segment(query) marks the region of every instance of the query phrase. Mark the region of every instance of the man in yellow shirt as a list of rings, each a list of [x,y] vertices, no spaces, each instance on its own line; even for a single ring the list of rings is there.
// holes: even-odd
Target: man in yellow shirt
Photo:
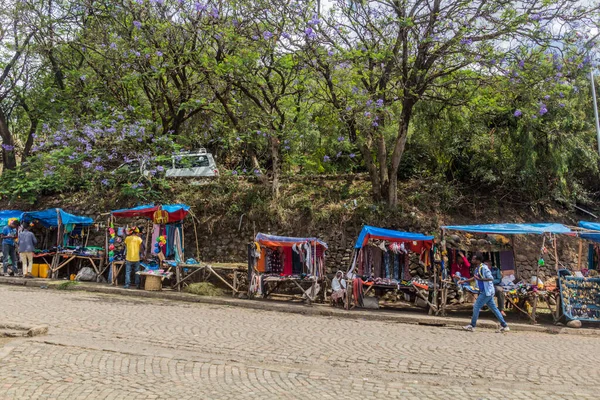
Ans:
[[[124,289],[128,289],[130,286],[132,266],[136,272],[140,271],[140,255],[142,243],[141,233],[137,227],[130,228],[129,235],[125,240],[126,250],[126,272]],[[140,276],[136,273],[135,278],[135,284],[139,289],[140,281]]]

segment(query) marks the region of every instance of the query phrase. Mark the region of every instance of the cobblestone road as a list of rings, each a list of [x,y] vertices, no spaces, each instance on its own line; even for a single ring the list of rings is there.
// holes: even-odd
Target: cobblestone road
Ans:
[[[486,330],[470,333],[452,329],[259,311],[226,307],[90,294],[81,292],[64,292],[0,286],[0,321],[34,325],[47,324],[51,328],[48,336],[15,340],[0,348],[0,399],[370,399],[472,398],[477,399],[557,399],[561,398],[598,399],[600,391],[600,343],[597,337],[513,332],[505,335]]]

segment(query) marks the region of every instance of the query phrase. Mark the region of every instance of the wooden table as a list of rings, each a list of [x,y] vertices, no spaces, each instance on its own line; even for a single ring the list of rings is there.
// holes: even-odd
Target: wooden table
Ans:
[[[205,271],[214,276],[222,282],[232,290],[234,296],[239,293],[238,276],[238,268],[232,267],[217,267],[207,264],[184,264],[180,263],[175,266],[175,283],[171,286],[179,291],[181,291],[183,287],[183,283],[201,271]],[[226,280],[219,274],[215,270],[214,268],[232,270],[233,274],[233,282],[231,283]],[[190,273],[185,274],[184,269],[194,270]],[[244,268],[242,272],[243,273],[247,272]]]
[[[119,285],[118,284],[118,276],[124,265],[125,265],[126,261],[122,260],[124,261],[114,261],[110,263],[112,270],[112,280],[111,284],[115,286]]]
[[[66,266],[70,263],[75,260],[86,260],[90,262],[97,275],[101,275],[107,270],[108,266],[104,267],[104,257],[93,256],[89,256],[74,254],[64,254],[58,253],[54,259],[53,263],[51,267],[52,278],[56,278],[59,270]],[[60,258],[67,259],[61,262]]]

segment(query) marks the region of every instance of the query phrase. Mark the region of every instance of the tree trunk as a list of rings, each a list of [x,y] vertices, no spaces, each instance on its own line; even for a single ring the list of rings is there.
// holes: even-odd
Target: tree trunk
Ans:
[[[17,164],[14,149],[14,141],[11,133],[9,130],[4,111],[0,108],[0,137],[2,140],[2,144],[6,146],[13,146],[13,150],[7,150],[2,146],[2,156],[3,168],[6,170],[12,170],[16,169]]]
[[[372,198],[374,202],[378,202],[383,199],[381,190],[382,188],[379,171],[378,172],[377,164],[373,158],[370,147],[366,144],[360,144],[359,148],[363,157],[364,163],[368,170],[370,178],[372,189]]]
[[[30,127],[28,136],[26,141],[24,147],[23,153],[21,159],[21,163],[22,163],[30,156],[32,147],[33,147],[34,138],[35,132],[36,134],[38,122],[36,118],[33,118],[29,117],[31,118],[30,123]]]
[[[272,191],[274,198],[278,198],[280,193],[280,184],[279,180],[280,176],[280,172],[279,147],[279,138],[272,136],[270,138],[272,165]]]
[[[36,113],[31,112],[31,110],[25,101],[21,98],[21,106],[25,111],[30,121],[30,126],[28,136],[25,143],[23,153],[21,159],[21,164],[30,156],[34,141],[34,137],[37,130],[38,123],[39,121]]]
[[[399,165],[405,149],[407,138],[409,125],[415,102],[413,99],[408,99],[404,101],[397,136],[391,161],[391,165],[389,171],[389,185],[387,195],[388,200],[387,202],[389,207],[396,207],[398,203],[397,185]]]

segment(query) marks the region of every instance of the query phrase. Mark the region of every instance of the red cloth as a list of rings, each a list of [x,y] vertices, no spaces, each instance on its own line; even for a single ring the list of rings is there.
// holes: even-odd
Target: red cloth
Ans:
[[[462,256],[456,254],[454,261],[451,265],[451,275],[455,275],[457,272],[461,272],[460,273],[463,278],[470,278],[470,268],[471,264],[470,263],[467,259],[466,257],[462,257],[463,263],[461,264],[458,263],[458,258]]]
[[[292,251],[293,251],[291,247],[284,247],[283,250],[284,256],[283,275],[287,276],[288,275],[292,275]]]

